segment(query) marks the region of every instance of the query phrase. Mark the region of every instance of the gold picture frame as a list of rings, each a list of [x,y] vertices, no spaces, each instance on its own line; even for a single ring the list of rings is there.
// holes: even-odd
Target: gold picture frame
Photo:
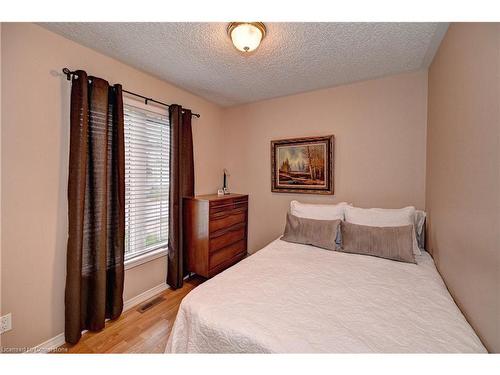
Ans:
[[[314,194],[334,194],[334,135],[328,135],[326,136],[297,138],[276,140],[271,140],[271,192]]]

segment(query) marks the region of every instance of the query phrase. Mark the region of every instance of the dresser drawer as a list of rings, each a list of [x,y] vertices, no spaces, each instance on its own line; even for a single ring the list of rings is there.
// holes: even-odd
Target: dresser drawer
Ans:
[[[239,198],[225,199],[223,200],[210,202],[210,215],[211,217],[220,213],[235,210],[242,209],[246,210],[248,206],[248,197],[237,197]]]
[[[218,250],[210,254],[209,263],[209,268],[212,269],[233,258],[237,255],[246,252],[246,245],[244,240],[240,240],[240,241]]]
[[[210,252],[220,249],[236,242],[245,238],[246,230],[246,223],[240,223],[228,228],[222,229],[216,232],[210,233]]]
[[[242,223],[246,221],[246,214],[247,210],[242,208],[243,209],[235,209],[228,211],[224,211],[218,212],[210,216],[209,230],[212,233],[224,228],[227,228],[239,223]]]
[[[212,277],[219,273],[235,264],[241,260],[245,258],[246,254],[244,253],[240,253],[238,254],[232,258],[223,262],[219,265],[213,268],[208,271],[208,277]]]

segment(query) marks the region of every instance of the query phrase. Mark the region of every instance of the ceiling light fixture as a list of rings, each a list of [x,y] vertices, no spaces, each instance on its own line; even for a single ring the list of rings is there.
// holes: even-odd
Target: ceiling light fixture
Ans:
[[[228,25],[227,32],[230,37],[232,41],[234,46],[239,50],[243,52],[250,52],[256,49],[260,44],[262,40],[266,34],[266,28],[263,22],[232,22]]]

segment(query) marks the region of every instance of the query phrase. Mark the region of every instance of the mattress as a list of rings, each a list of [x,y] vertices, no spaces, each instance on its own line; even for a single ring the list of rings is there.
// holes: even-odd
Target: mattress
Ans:
[[[454,302],[437,271],[430,255],[425,252],[415,258],[418,264],[404,263],[368,256],[330,251],[304,245],[288,243],[278,239],[251,256],[194,289],[183,299],[166,348],[167,353],[411,353],[486,352],[485,348]]]

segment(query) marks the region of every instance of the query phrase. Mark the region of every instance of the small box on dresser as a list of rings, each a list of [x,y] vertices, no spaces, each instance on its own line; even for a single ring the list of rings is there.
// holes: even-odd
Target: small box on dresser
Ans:
[[[210,278],[244,258],[247,253],[248,211],[248,195],[236,194],[229,194],[224,196],[212,195],[207,195],[185,198],[183,203],[184,239],[188,256],[188,270],[204,277]]]

